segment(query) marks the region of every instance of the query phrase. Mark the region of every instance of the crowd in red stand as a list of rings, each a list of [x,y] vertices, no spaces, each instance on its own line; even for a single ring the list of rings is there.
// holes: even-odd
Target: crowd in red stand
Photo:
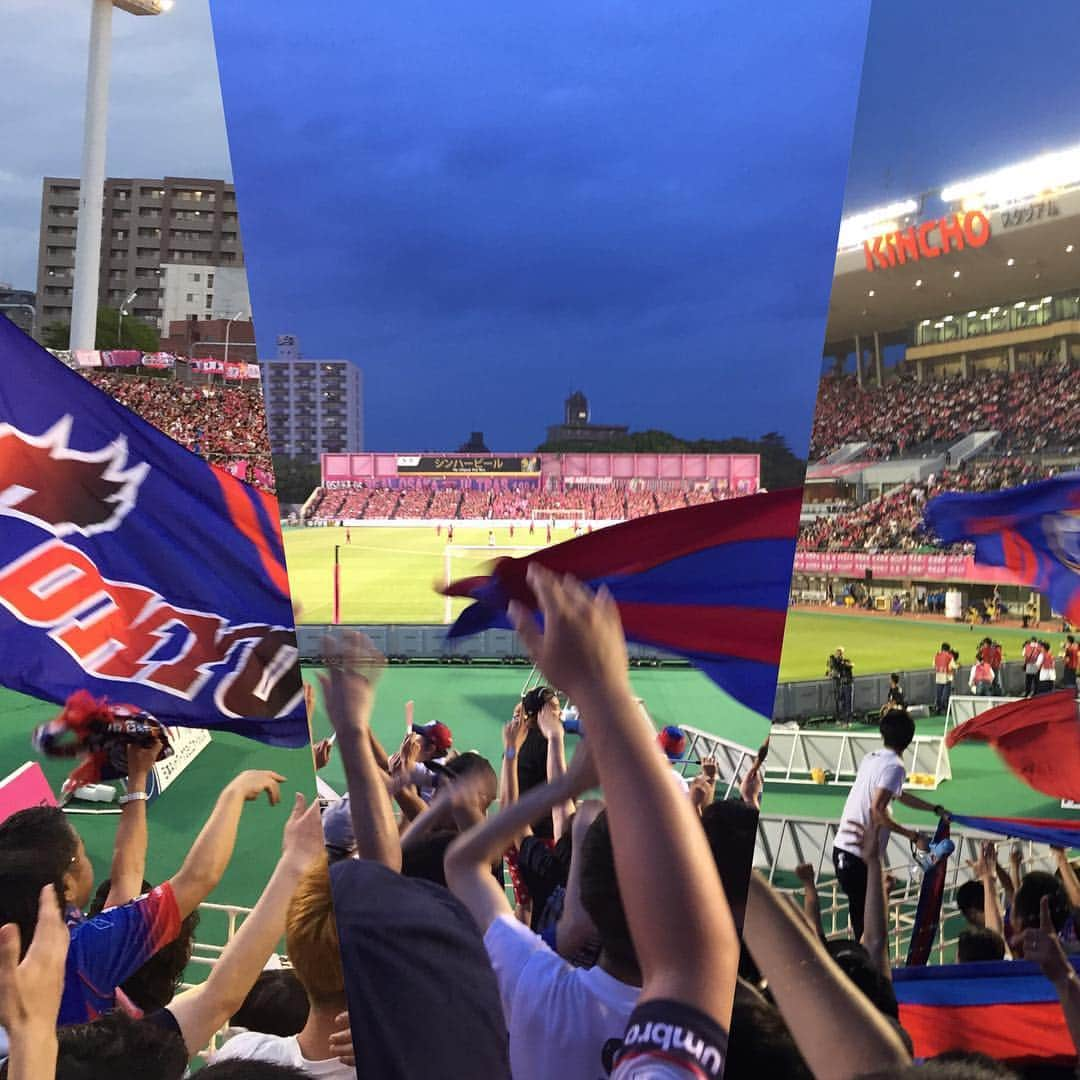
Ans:
[[[263,400],[258,384],[251,388],[215,385],[197,386],[183,384],[172,378],[132,375],[109,371],[82,369],[79,373],[173,439],[212,463],[232,471],[239,462],[247,462],[246,480],[265,490],[272,490],[272,470]]]
[[[821,380],[811,442],[811,460],[820,460],[847,443],[868,442],[861,459],[882,460],[920,452],[924,447],[944,445],[974,431],[1000,431],[996,450],[1023,453],[1074,448],[1080,428],[1080,397],[1074,391],[1075,370],[1057,365],[1012,373],[977,371],[968,378],[949,378],[921,383],[906,375],[893,378],[882,387],[859,387],[853,376],[827,376]]]
[[[476,488],[445,487],[434,483],[401,488],[374,485],[369,487],[345,489],[319,489],[306,517],[310,520],[376,519],[457,520],[529,520],[544,514],[554,518],[569,515],[587,520],[623,520],[731,497],[729,492],[692,489],[647,489],[630,483],[605,485],[592,488],[569,486],[542,489],[534,485]]]
[[[928,499],[945,492],[965,491],[978,492],[1016,486],[1053,476],[1054,470],[1021,461],[999,460],[954,470],[945,470],[921,484],[904,484],[858,507],[833,515],[821,517],[800,527],[798,546],[802,551],[891,551],[910,552],[942,548],[923,526],[923,509]],[[956,546],[948,550],[962,551],[964,547]]]

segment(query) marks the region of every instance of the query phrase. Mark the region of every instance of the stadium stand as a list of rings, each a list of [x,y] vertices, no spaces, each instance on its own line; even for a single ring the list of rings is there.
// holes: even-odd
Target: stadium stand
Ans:
[[[210,385],[186,385],[172,378],[135,375],[95,369],[76,369],[91,382],[173,439],[212,463],[230,469],[241,461],[248,465],[246,480],[265,490],[272,490],[272,472],[262,395],[257,384],[251,388]]]
[[[1074,449],[1080,429],[1080,400],[1072,388],[1075,372],[1065,367],[1049,365],[1014,373],[977,369],[966,379],[959,377],[920,382],[910,375],[898,375],[881,387],[859,387],[853,376],[826,376],[820,383],[811,442],[811,460],[823,459],[849,443],[867,441],[859,457],[866,461],[929,455],[971,431],[988,430],[1000,432],[996,447],[999,452],[1027,453]]]

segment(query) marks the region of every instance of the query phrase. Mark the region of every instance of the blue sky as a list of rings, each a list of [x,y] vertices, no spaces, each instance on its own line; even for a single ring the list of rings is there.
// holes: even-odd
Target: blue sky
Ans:
[[[276,333],[297,333],[306,356],[349,358],[365,371],[367,445],[375,449],[451,448],[479,428],[493,449],[535,447],[572,387],[588,393],[596,421],[668,429],[690,437],[755,436],[778,429],[803,453],[808,436],[866,30],[867,0],[840,0],[813,7],[789,0],[760,8],[682,0],[662,5],[634,0],[580,0],[544,5],[402,0],[393,5],[335,5],[332,20],[317,6],[265,0],[255,20],[245,4],[215,3],[212,11],[260,352],[271,353]]]

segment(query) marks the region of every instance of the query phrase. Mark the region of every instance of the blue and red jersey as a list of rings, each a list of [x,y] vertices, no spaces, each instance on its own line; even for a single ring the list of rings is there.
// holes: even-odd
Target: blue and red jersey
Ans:
[[[182,920],[171,884],[165,883],[129,903],[105,910],[89,919],[74,907],[68,910],[67,919],[70,935],[64,987],[58,1021],[59,1026],[86,1022],[114,1008],[117,988],[159,950],[177,938]]]

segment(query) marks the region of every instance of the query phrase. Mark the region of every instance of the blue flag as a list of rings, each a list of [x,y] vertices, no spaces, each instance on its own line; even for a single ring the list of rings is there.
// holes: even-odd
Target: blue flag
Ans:
[[[1060,477],[1004,491],[981,494],[944,494],[928,502],[924,515],[927,524],[942,543],[973,542],[976,561],[988,566],[1004,567],[1014,572],[1020,581],[1048,595],[1054,608],[1074,624],[1080,622],[1080,471]]]
[[[748,496],[636,518],[522,557],[497,560],[489,575],[453,582],[443,590],[447,595],[469,597],[474,601],[451,627],[450,638],[461,637],[494,627],[508,627],[507,604],[514,598],[536,611],[537,601],[526,581],[527,568],[534,562],[560,574],[571,574],[595,589],[606,585],[617,604],[627,639],[684,657],[737,700],[764,716],[771,716],[774,705],[802,493],[797,489]]]
[[[58,703],[77,690],[136,705],[167,725],[227,730],[280,746],[301,746],[309,740],[276,501],[201,460],[61,363],[6,320],[0,318],[0,685]]]

